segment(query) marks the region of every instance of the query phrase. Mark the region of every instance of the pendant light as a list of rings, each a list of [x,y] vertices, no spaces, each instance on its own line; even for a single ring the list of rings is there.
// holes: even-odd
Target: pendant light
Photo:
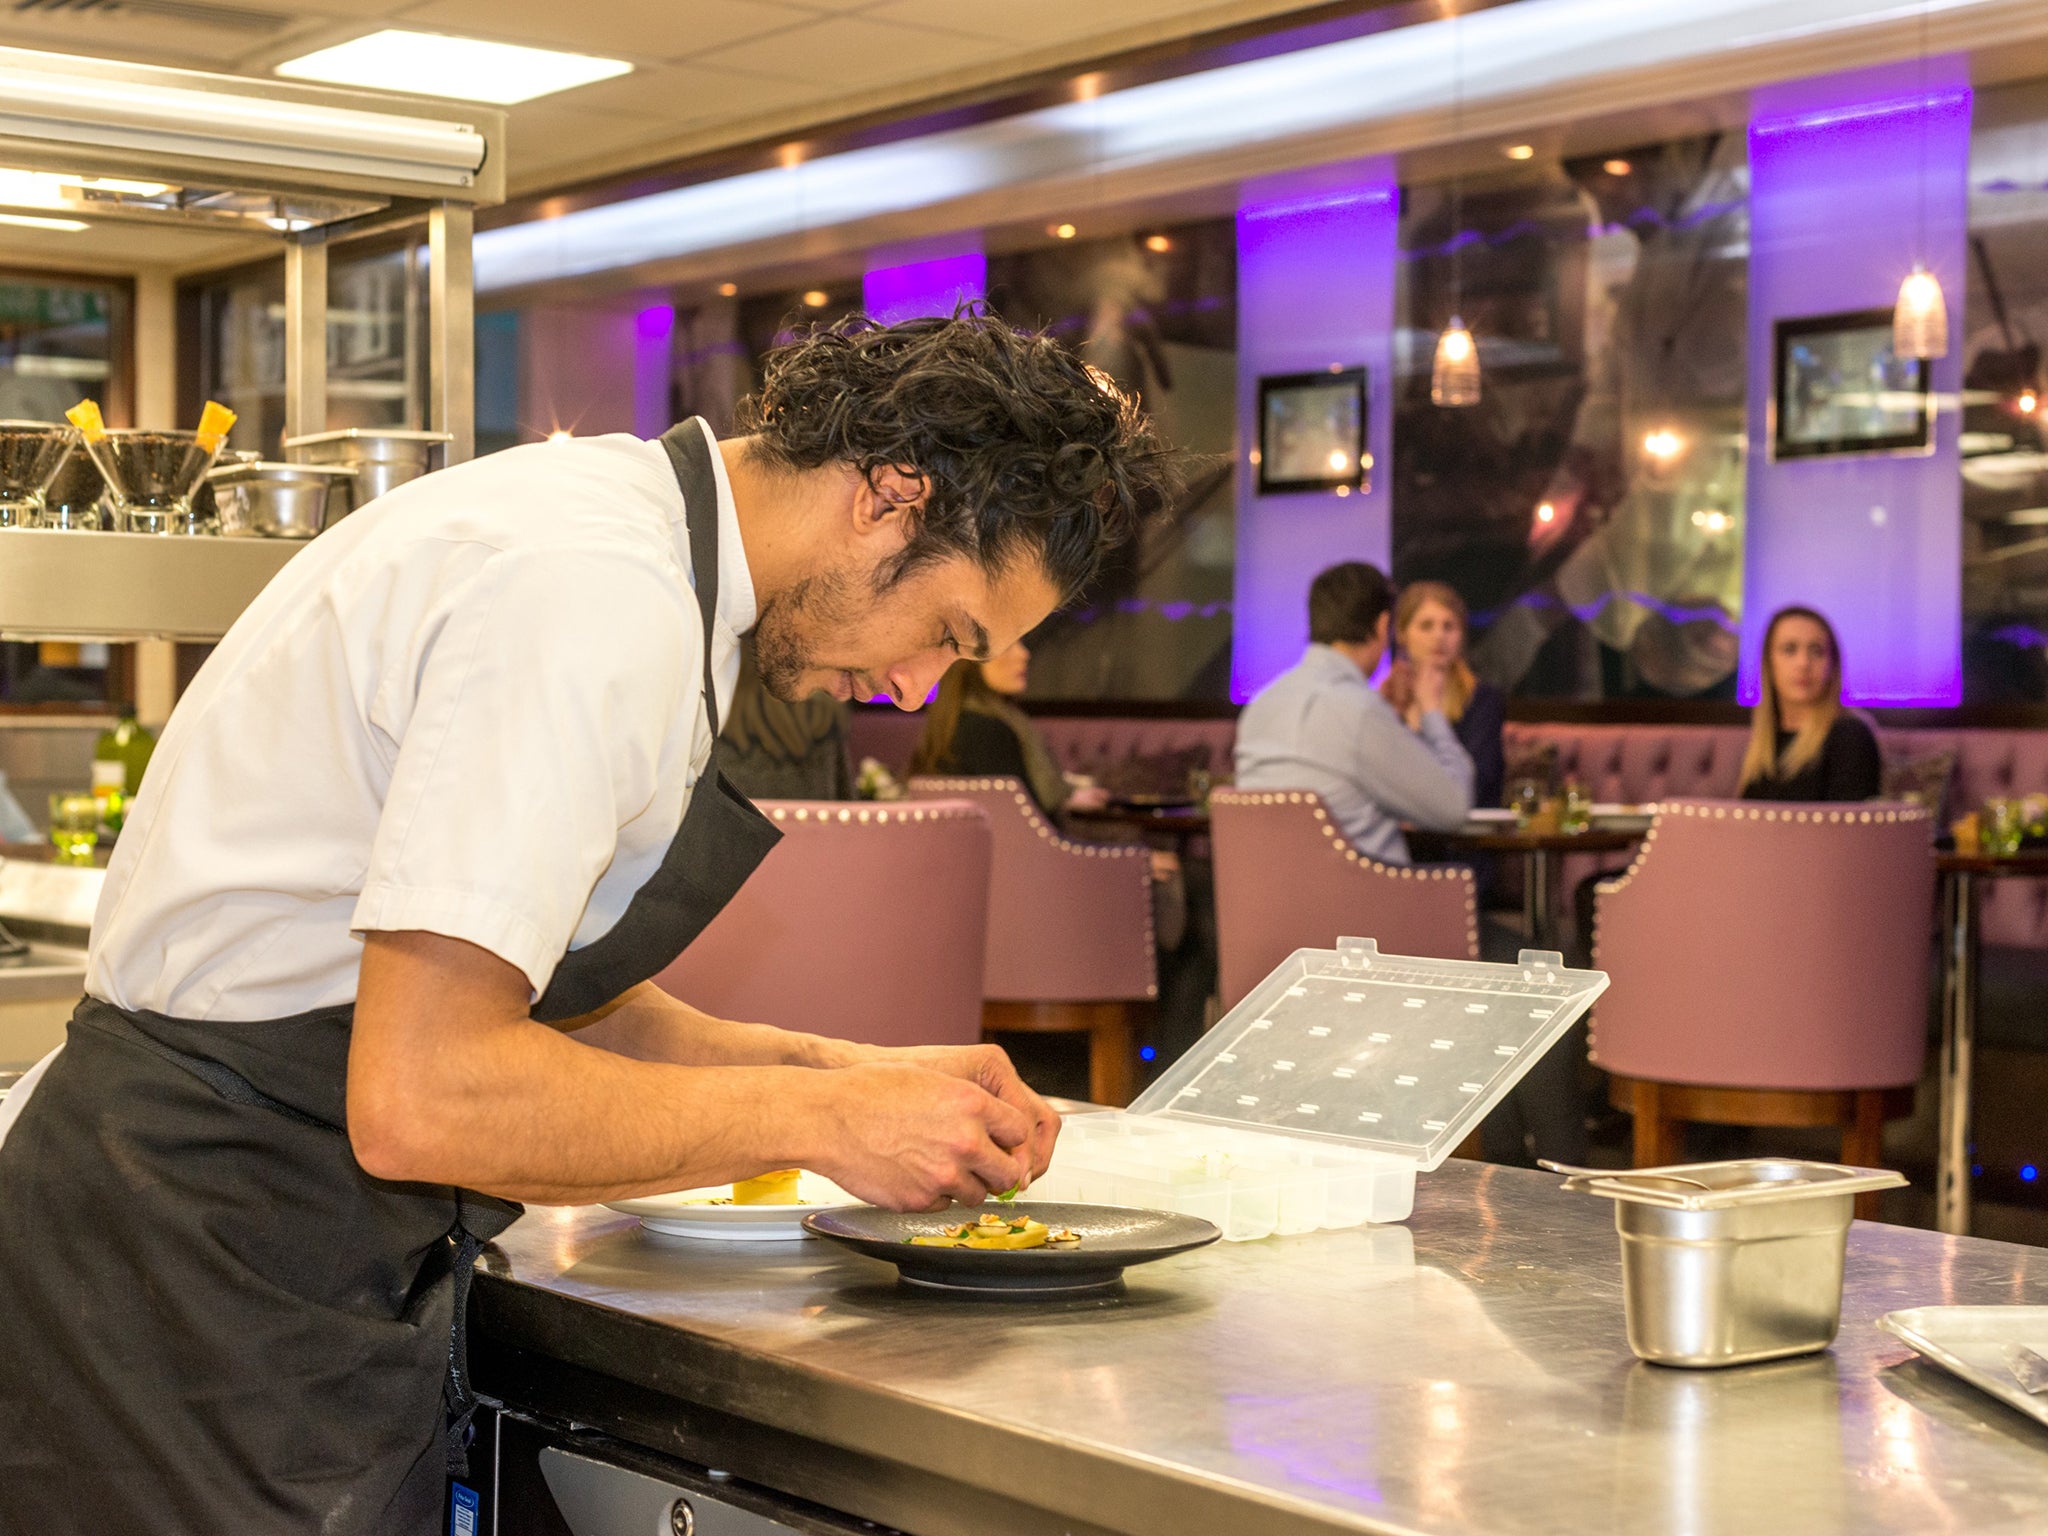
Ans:
[[[1477,404],[1481,396],[1481,375],[1476,342],[1462,317],[1454,314],[1438,339],[1431,379],[1431,400],[1438,407],[1464,407]]]
[[[1926,264],[1923,256],[1901,282],[1893,314],[1893,352],[1899,358],[1927,360],[1945,357],[1949,346],[1947,305],[1939,280]],[[1926,191],[1928,123],[1927,72],[1927,4],[1923,1],[1920,17],[1920,160],[1917,187],[1918,204],[1917,243],[1924,254],[1927,242]]]
[[[1462,171],[1453,177],[1451,259],[1452,317],[1437,341],[1431,379],[1431,400],[1437,407],[1458,408],[1476,405],[1481,398],[1481,376],[1477,342],[1460,314],[1462,245]],[[1462,136],[1462,21],[1455,11],[1451,18],[1454,55],[1454,146],[1454,153],[1460,152]]]

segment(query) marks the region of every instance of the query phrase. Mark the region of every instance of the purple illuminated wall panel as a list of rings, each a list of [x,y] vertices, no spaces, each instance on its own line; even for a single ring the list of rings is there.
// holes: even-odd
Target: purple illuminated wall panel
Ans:
[[[863,308],[869,316],[885,324],[916,317],[951,314],[959,303],[984,298],[987,290],[987,258],[981,251],[970,251],[872,268],[863,277]]]
[[[1741,699],[1755,701],[1763,630],[1773,610],[1804,602],[1828,614],[1842,637],[1847,698],[1871,704],[1950,705],[1961,697],[1961,496],[1956,399],[1961,368],[1970,92],[1942,65],[1809,81],[1757,93],[1750,132],[1749,415]],[[1773,324],[1777,319],[1865,308],[1889,308],[1916,258],[1935,271],[1948,297],[1952,351],[1933,365],[1933,388],[1942,402],[1931,455],[1845,457],[1772,462]]]
[[[672,344],[676,313],[671,303],[663,302],[640,308],[634,318],[634,417],[636,434],[646,438],[659,437],[672,423]]]
[[[1306,590],[1316,572],[1345,559],[1367,560],[1387,570],[1391,551],[1391,402],[1398,191],[1389,162],[1378,160],[1248,184],[1241,191],[1237,222],[1239,257],[1239,466],[1232,694],[1241,702],[1297,659],[1307,639]],[[1260,496],[1249,452],[1257,443],[1257,382],[1264,376],[1361,365],[1368,369],[1367,444],[1375,461],[1370,492],[1341,496],[1333,492]]]

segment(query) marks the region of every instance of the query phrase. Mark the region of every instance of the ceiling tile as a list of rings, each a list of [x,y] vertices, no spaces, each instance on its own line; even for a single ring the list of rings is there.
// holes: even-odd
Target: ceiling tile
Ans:
[[[658,155],[660,144],[670,132],[670,125],[660,118],[635,114],[593,112],[567,106],[535,103],[513,112],[508,128],[506,156],[508,171],[524,179],[558,168],[567,168],[626,149],[650,146]]]
[[[572,5],[553,0],[425,0],[401,10],[400,24],[479,37],[633,59],[670,59],[698,53],[815,21],[817,13],[766,0],[618,0],[601,5]]]
[[[825,87],[805,82],[754,75],[731,68],[714,69],[690,64],[651,67],[548,98],[580,109],[657,116],[676,124],[700,124],[709,117],[742,119],[829,94]],[[524,108],[514,107],[515,122]]]
[[[1100,0],[1034,0],[1029,8],[996,4],[966,5],[953,0],[885,0],[863,15],[868,19],[921,28],[938,28],[1049,48],[1068,40],[1126,28],[1141,17],[1130,16],[1124,0],[1108,6]]]
[[[941,76],[950,68],[984,59],[1003,48],[997,40],[885,24],[860,17],[838,17],[791,32],[723,48],[693,61],[706,66],[732,66],[758,73],[831,85],[838,96],[922,74]]]

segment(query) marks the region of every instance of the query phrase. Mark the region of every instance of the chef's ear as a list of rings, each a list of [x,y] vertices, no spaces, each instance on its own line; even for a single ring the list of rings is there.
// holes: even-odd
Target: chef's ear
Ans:
[[[869,472],[867,479],[868,494],[860,500],[857,510],[863,522],[878,523],[903,514],[915,515],[921,512],[930,487],[924,476],[908,466],[883,466]]]

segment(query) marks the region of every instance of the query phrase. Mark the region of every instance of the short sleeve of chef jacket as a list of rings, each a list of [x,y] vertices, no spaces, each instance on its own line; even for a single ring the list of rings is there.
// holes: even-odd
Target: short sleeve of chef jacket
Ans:
[[[522,970],[537,997],[576,934],[591,892],[619,850],[621,829],[667,808],[659,839],[664,848],[679,815],[681,785],[699,754],[702,631],[693,595],[635,548],[540,544],[498,552],[436,605],[414,641],[388,663],[370,708],[371,724],[397,741],[396,757],[352,926],[357,932],[422,930],[474,943]]]

